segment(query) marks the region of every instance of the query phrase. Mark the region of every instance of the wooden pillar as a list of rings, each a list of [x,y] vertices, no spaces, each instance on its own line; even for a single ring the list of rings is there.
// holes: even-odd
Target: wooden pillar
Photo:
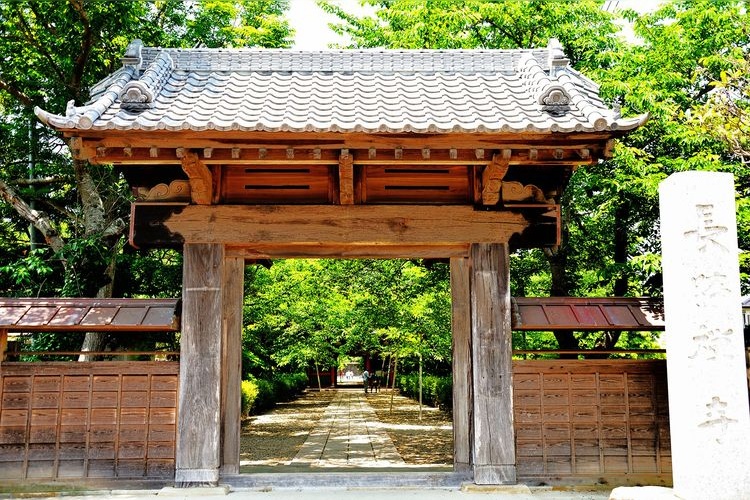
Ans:
[[[221,474],[239,474],[241,410],[241,373],[242,351],[242,330],[244,291],[244,272],[245,264],[243,258],[230,257],[224,260],[224,276],[222,314],[222,344],[221,417],[222,423],[221,446],[222,453]]]
[[[476,484],[507,484],[516,482],[515,447],[512,398],[512,343],[509,277],[509,250],[507,244],[473,244],[470,251],[471,261],[470,287],[471,301],[471,338],[473,381],[473,400],[472,441],[474,480]]]
[[[180,374],[175,483],[179,487],[214,485],[218,484],[220,461],[220,408],[222,321],[224,249],[222,245],[185,243],[184,247],[183,280],[183,301],[180,364]]]
[[[0,328],[0,363],[4,362],[6,358],[7,344],[7,339],[8,333],[7,329]]]
[[[471,434],[472,408],[472,362],[471,339],[470,282],[470,266],[469,259],[461,257],[455,257],[450,259],[450,270],[452,317],[453,371],[453,423],[454,445],[454,472],[471,472],[472,443]]]

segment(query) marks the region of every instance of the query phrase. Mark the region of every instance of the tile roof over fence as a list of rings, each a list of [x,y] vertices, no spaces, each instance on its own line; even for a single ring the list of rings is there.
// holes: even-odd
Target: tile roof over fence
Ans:
[[[0,329],[24,332],[87,331],[114,332],[146,332],[179,331],[180,299],[103,299],[81,298],[0,298]]]
[[[613,298],[549,297],[519,297],[512,299],[512,322],[514,330],[538,331],[561,330],[588,331],[614,330],[619,331],[659,331],[665,328],[663,299],[617,297]]]
[[[599,98],[597,85],[569,66],[561,48],[555,40],[544,50],[348,50],[308,52],[279,49],[182,49],[142,47],[138,41],[130,44],[121,68],[93,88],[91,101],[83,107],[70,104],[64,117],[36,109],[40,119],[54,128],[64,130],[219,131],[413,133],[536,133],[625,131],[634,129],[645,121],[646,116],[624,119]]]

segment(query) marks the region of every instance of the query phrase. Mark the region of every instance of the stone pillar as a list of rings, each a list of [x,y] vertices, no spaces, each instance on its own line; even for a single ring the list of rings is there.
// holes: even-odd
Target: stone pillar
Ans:
[[[747,499],[750,491],[750,419],[744,357],[733,175],[725,173],[684,172],[672,175],[660,185],[660,196],[669,401],[674,490],[676,495],[687,500],[715,498],[724,500]]]

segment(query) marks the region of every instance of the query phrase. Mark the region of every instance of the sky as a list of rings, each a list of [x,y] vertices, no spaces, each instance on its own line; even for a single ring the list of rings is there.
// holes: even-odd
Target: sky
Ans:
[[[290,8],[288,15],[290,22],[296,33],[294,48],[302,50],[325,50],[333,43],[345,43],[345,39],[338,36],[328,28],[328,23],[337,21],[337,17],[328,15],[318,7],[315,0],[289,0]],[[606,4],[611,4],[611,8],[631,8],[642,12],[655,9],[662,0],[608,0]],[[335,0],[336,3],[348,11],[362,14],[369,11],[361,6],[359,0]]]

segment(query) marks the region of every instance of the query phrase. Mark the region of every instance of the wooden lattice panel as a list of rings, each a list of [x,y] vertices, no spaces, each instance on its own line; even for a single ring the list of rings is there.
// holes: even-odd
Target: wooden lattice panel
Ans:
[[[473,195],[471,172],[465,165],[438,165],[434,166],[408,165],[391,165],[389,166],[368,166],[361,171],[362,195],[363,203],[434,203],[465,204],[471,202]]]
[[[644,480],[669,483],[671,479],[671,463],[665,362],[656,360],[640,361],[570,361],[557,360],[553,361],[514,361],[514,412],[519,476],[531,480],[578,478],[605,479],[618,483]]]
[[[85,477],[158,478],[172,478],[174,473],[178,371],[179,362],[133,362],[51,363],[4,363],[0,377],[0,478],[14,479],[31,478],[81,478]]]
[[[227,166],[223,172],[222,183],[222,203],[235,204],[322,204],[331,203],[334,195],[334,185],[330,166],[321,165],[262,166]]]

